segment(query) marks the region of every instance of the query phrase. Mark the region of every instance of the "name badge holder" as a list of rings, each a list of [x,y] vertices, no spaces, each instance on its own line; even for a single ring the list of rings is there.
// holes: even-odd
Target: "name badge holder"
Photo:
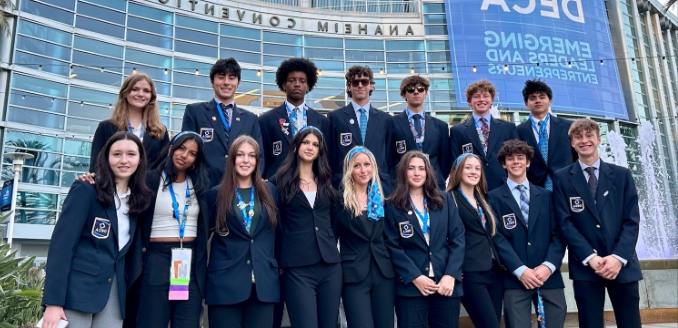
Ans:
[[[187,178],[186,184],[185,205],[183,215],[180,215],[178,202],[175,195],[171,182],[168,186],[172,199],[173,215],[177,220],[179,224],[179,228],[180,248],[172,248],[171,253],[170,276],[170,282],[168,300],[189,300],[189,289],[192,255],[192,249],[188,248],[183,248],[183,241],[190,203],[190,190]]]

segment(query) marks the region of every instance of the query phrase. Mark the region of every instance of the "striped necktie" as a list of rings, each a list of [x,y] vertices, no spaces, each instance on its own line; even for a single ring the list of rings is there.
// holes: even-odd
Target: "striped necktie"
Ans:
[[[527,188],[523,185],[518,185],[516,188],[519,190],[520,194],[520,207],[526,226],[528,226],[529,218],[529,208],[530,200],[528,195],[527,194]]]
[[[223,113],[225,119],[228,125],[229,126],[224,126],[226,144],[228,144],[229,139],[230,135],[230,126],[231,124],[230,119],[233,105],[232,104],[228,104],[220,103],[220,106]]]

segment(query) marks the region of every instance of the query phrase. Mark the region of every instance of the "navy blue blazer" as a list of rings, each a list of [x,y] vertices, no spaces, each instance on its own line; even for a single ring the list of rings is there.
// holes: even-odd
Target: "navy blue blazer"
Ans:
[[[252,279],[252,272],[254,272],[258,299],[262,302],[275,303],[280,300],[280,289],[278,267],[275,257],[276,229],[270,226],[268,211],[262,206],[260,219],[252,232],[247,232],[240,219],[233,213],[227,214],[227,220],[229,231],[228,235],[223,236],[215,232],[211,242],[210,262],[208,266],[206,304],[211,305],[230,305],[242,302],[249,299],[251,293]],[[208,191],[207,202],[210,207],[210,226],[213,230],[216,225],[217,204],[218,198],[219,185]],[[267,183],[268,188],[274,199],[278,197],[276,188],[272,184]]]
[[[597,195],[592,196],[578,161],[560,170],[555,173],[553,198],[555,205],[556,218],[568,245],[569,270],[571,280],[604,281],[602,277],[598,276],[591,268],[582,264],[583,260],[595,252],[602,257],[614,254],[628,261],[620,271],[615,281],[619,283],[626,283],[642,280],[642,274],[635,248],[638,240],[640,218],[637,192],[630,169],[606,163],[601,160],[597,191]]]
[[[343,200],[340,196],[340,201],[337,201],[338,231],[341,246],[340,250],[342,263],[343,281],[346,283],[357,283],[363,281],[368,275],[373,258],[383,276],[387,278],[394,278],[395,276],[390,254],[385,247],[384,240],[386,238],[384,230],[385,218],[375,221],[371,220],[364,215],[356,217],[353,211],[344,207]],[[372,231],[368,233],[367,224],[372,224]]]
[[[117,279],[121,316],[125,318],[125,304],[127,288],[131,282],[126,279],[125,257],[135,236],[137,217],[130,217],[130,242],[119,251],[118,244],[118,220],[115,204],[105,208],[96,199],[95,186],[86,182],[74,181],[63,205],[60,217],[55,226],[48,253],[42,305],[53,305],[86,313],[100,313],[108,302],[113,278]]]
[[[553,177],[554,172],[564,167],[573,163],[578,157],[576,151],[572,148],[568,132],[572,122],[568,120],[559,118],[551,115],[549,121],[550,129],[548,151],[548,159],[544,159],[539,150],[539,147],[534,135],[534,129],[529,119],[518,126],[517,129],[519,139],[525,141],[534,149],[535,154],[531,161],[527,173],[528,180],[532,183],[544,188],[547,176]]]
[[[425,118],[425,127],[423,147],[422,151],[427,154],[432,165],[436,173],[436,179],[440,190],[444,190],[450,169],[448,130],[448,125],[441,120],[433,117],[426,113]],[[396,154],[396,163],[398,163],[404,154],[410,150],[417,150],[417,146],[407,117],[406,111],[403,112],[394,117],[394,133],[393,137],[396,142],[392,145]],[[395,176],[392,176],[393,182],[395,184]]]
[[[292,129],[288,124],[287,128],[288,134],[283,133],[280,121],[291,125],[284,102],[282,105],[270,110],[259,117],[259,121],[261,126],[262,138],[261,148],[266,160],[262,174],[264,179],[270,179],[277,171],[288,153],[292,139]],[[330,134],[330,123],[328,118],[315,110],[309,107],[307,111],[307,125],[314,126],[321,130],[326,140]]]
[[[95,173],[97,157],[103,149],[108,139],[121,130],[109,120],[104,120],[99,123],[92,140],[89,171],[90,172]],[[155,162],[159,156],[160,152],[168,145],[170,141],[168,132],[166,131],[162,139],[158,139],[149,135],[150,131],[146,129],[142,144],[146,154],[149,166]]]
[[[187,105],[184,113],[182,125],[182,131],[192,131],[200,134],[204,142],[206,153],[206,160],[211,186],[219,184],[223,176],[229,149],[235,139],[241,135],[248,135],[255,139],[260,146],[262,143],[262,136],[260,128],[258,116],[248,111],[235,106],[232,111],[231,126],[228,142],[226,142],[226,137],[224,131],[224,127],[219,114],[216,101],[213,99],[208,102],[195,103]],[[264,163],[264,155],[262,151],[259,158],[260,163]]]
[[[529,268],[535,268],[547,260],[557,268],[541,288],[564,288],[563,282],[560,270],[565,251],[565,246],[555,219],[552,201],[551,192],[530,183],[529,225],[526,227],[522,212],[507,185],[505,184],[489,193],[490,202],[497,216],[497,235],[494,239],[496,248],[505,266],[509,270],[504,275],[504,288],[510,288],[525,289],[513,272],[523,264]]]
[[[334,110],[328,114],[331,130],[328,143],[330,158],[330,163],[333,174],[333,186],[338,189],[343,177],[343,163],[346,156],[352,148],[359,145],[368,148],[374,155],[385,195],[389,195],[392,190],[391,183],[396,164],[395,151],[393,137],[393,118],[389,114],[371,107],[369,111],[369,115],[365,140],[361,138],[359,120],[356,116],[353,106],[350,102],[347,106]]]
[[[480,157],[483,165],[488,188],[488,190],[493,190],[505,183],[508,175],[506,171],[498,160],[497,155],[504,142],[508,140],[518,139],[516,125],[510,122],[499,119],[492,118],[490,124],[490,134],[487,155],[485,154],[472,117],[466,121],[453,126],[450,130],[450,148],[453,162],[466,150],[471,149],[473,153]]]
[[[396,293],[400,296],[422,296],[412,281],[422,275],[429,277],[429,266],[432,262],[436,282],[440,281],[444,275],[448,275],[456,279],[452,297],[459,297],[463,295],[461,284],[462,272],[462,265],[465,249],[464,228],[460,221],[458,210],[448,193],[443,193],[444,207],[438,210],[429,210],[430,229],[429,233],[430,241],[428,246],[417,217],[413,211],[403,212],[387,201],[386,208],[386,245],[391,254],[393,265],[398,278],[396,282]],[[409,225],[409,233],[405,229]]]

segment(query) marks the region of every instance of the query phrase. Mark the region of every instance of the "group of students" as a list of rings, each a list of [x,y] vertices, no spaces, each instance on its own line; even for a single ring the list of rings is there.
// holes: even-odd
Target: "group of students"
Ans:
[[[113,115],[97,127],[92,146],[91,172],[74,182],[65,201],[49,247],[43,302],[45,309],[43,327],[55,328],[60,320],[69,320],[69,327],[200,327],[202,302],[207,304],[209,327],[280,327],[284,303],[293,328],[336,327],[341,299],[349,327],[394,327],[394,308],[399,327],[458,327],[461,303],[476,327],[499,327],[503,311],[507,327],[530,327],[532,303],[541,326],[564,327],[566,307],[560,268],[567,247],[581,327],[603,327],[604,296],[607,288],[619,327],[640,327],[638,282],[642,277],[635,249],[639,226],[638,197],[629,170],[599,160],[600,127],[589,118],[571,122],[549,114],[553,91],[541,80],[526,81],[523,95],[531,117],[518,127],[489,114],[496,91],[487,79],[472,83],[465,92],[473,117],[448,129],[447,124],[426,112],[424,105],[430,82],[421,76],[406,77],[399,90],[408,107],[394,117],[369,105],[375,78],[367,66],[352,66],[346,74],[346,90],[352,103],[325,116],[306,105],[305,96],[318,81],[316,65],[304,58],[286,59],[276,71],[276,81],[287,101],[259,117],[234,105],[241,70],[235,59],[219,59],[209,72],[215,99],[186,106],[181,132],[171,139],[159,119],[154,82],[142,72],[129,76],[122,85]]]

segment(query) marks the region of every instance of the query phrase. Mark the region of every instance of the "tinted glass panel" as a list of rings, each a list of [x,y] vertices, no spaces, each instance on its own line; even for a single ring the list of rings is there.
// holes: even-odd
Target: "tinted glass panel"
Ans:
[[[5,145],[29,149],[45,150],[47,149],[58,152],[62,150],[61,143],[61,139],[53,137],[38,135],[26,132],[8,131],[6,138]]]
[[[122,61],[116,59],[103,57],[99,55],[90,54],[81,51],[73,50],[73,62],[79,64],[86,66],[95,67],[103,67],[107,70],[120,72],[122,68]]]
[[[343,53],[344,51],[340,49],[329,49],[309,48],[305,48],[305,57],[310,58],[327,59],[342,60],[344,57]]]
[[[218,53],[218,49],[216,47],[212,47],[204,45],[176,40],[175,43],[175,51],[210,57],[217,57]]]
[[[65,113],[66,100],[60,98],[56,98],[15,90],[10,93],[10,104],[25,107],[32,109],[36,109],[58,113]]]
[[[125,11],[127,1],[123,0],[87,0],[88,2],[93,3],[94,3],[105,6],[122,11]]]
[[[58,115],[44,112],[40,112],[32,110],[10,107],[7,117],[9,121],[50,128],[63,130],[64,126],[65,117]]]
[[[423,5],[423,9],[424,13],[445,13],[445,8],[443,3],[428,3],[430,4],[425,4]]]
[[[123,27],[104,22],[81,16],[78,16],[76,27],[82,28],[91,31],[112,36],[118,38],[124,38],[124,29]]]
[[[123,47],[114,45],[108,43],[86,38],[78,36],[75,36],[74,47],[80,49],[102,54],[108,56],[122,58],[123,52]]]
[[[253,41],[234,38],[226,37],[221,37],[221,42],[220,46],[225,48],[229,48],[239,50],[245,50],[257,52],[261,51],[261,41]]]
[[[103,105],[108,104],[115,104],[117,98],[116,94],[107,93],[99,91],[85,89],[77,87],[71,87],[70,96],[70,100],[79,101],[83,101],[86,103]]]
[[[206,73],[210,71],[212,64],[203,63],[185,60],[179,59],[174,59],[174,70],[192,73],[194,73],[197,68],[198,70]]]
[[[173,24],[174,20],[173,19],[173,13],[166,11],[148,7],[140,5],[133,3],[129,3],[128,12],[131,14],[151,19],[159,21],[170,24]]]
[[[320,69],[330,71],[336,71],[343,72],[344,70],[344,63],[340,61],[317,60],[314,60],[315,65]]]
[[[174,72],[174,84],[181,84],[189,86],[205,87],[209,87],[211,85],[210,81],[209,76],[190,74],[186,73]]]
[[[100,120],[104,120],[110,118],[112,111],[107,107],[103,107],[87,104],[76,102],[69,102],[68,113],[69,117],[80,117]]]
[[[421,61],[425,61],[425,53],[423,52],[400,52],[396,53],[387,53],[387,62],[402,62]]]
[[[384,52],[374,52],[358,51],[346,50],[346,61],[379,61],[384,62]]]
[[[446,62],[444,61],[450,62],[451,58],[450,52],[429,52],[428,55],[428,61],[431,62]]]
[[[332,48],[339,48],[339,49],[343,48],[343,38],[332,38],[316,37],[304,36],[304,44],[307,46],[323,47]]]
[[[129,63],[129,61],[126,65],[123,73],[127,76],[133,74],[135,68],[138,73],[144,73],[148,75],[156,82],[162,81],[171,82],[171,74],[164,75],[164,68],[151,67],[135,63]]]
[[[225,25],[221,25],[221,36],[231,36],[240,38],[244,38],[257,40],[261,40],[261,31],[253,29],[241,27]]]
[[[88,4],[84,3],[79,3],[77,12],[82,15],[85,15],[107,21],[113,23],[124,25],[125,21],[125,14],[120,12]]]
[[[384,50],[384,45],[381,40],[365,40],[349,39],[345,40],[346,45],[346,49],[375,50]]]
[[[444,25],[427,25],[429,26],[425,26],[425,34],[428,35],[447,35],[448,33],[447,27]]]
[[[446,24],[447,22],[446,17],[443,13],[439,15],[424,15],[424,23],[427,24]]]
[[[176,26],[182,26],[214,33],[218,33],[218,24],[216,23],[205,20],[194,18],[177,15],[176,18]]]
[[[176,38],[190,41],[203,43],[212,45],[216,45],[218,41],[218,35],[214,34],[185,29],[176,27],[175,30],[175,36]]]
[[[261,55],[258,53],[251,53],[233,50],[227,49],[220,49],[220,58],[228,58],[230,57],[237,58],[238,62],[256,64],[261,65]]]
[[[287,46],[269,44],[263,43],[263,53],[266,54],[278,55],[280,56],[301,57],[302,53],[301,47]]]
[[[68,154],[85,156],[89,157],[91,153],[91,143],[84,141],[66,139],[65,142],[64,154]]]
[[[18,31],[20,33],[36,37],[42,39],[51,41],[62,45],[71,46],[71,41],[72,35],[69,33],[50,28],[45,26],[22,20],[19,23]]]
[[[159,67],[171,67],[172,58],[160,55],[127,48],[126,51],[126,56],[127,60]]]
[[[35,78],[22,75],[14,74],[13,76],[12,85],[14,88],[26,90],[44,94],[51,96],[66,98],[66,94],[67,86],[56,82],[53,82],[42,79]]]
[[[428,41],[426,42],[427,50],[449,50],[449,42],[447,41]]]
[[[93,69],[79,66],[75,65],[73,68],[73,74],[76,75],[72,77],[78,79],[111,86],[115,86],[117,87],[121,86],[121,74],[112,73],[107,71],[101,72],[100,69]]]
[[[98,125],[99,121],[71,118],[69,118],[66,130],[72,132],[87,134],[94,134]]]
[[[172,37],[172,30],[173,30],[172,26],[168,24],[164,24],[149,20],[133,17],[128,17],[127,27],[138,29],[149,32],[163,35]]]
[[[54,60],[39,56],[17,51],[14,60],[16,64],[25,66],[30,67],[36,69],[40,69],[44,71],[65,76],[68,74],[68,63],[60,61]]]
[[[59,59],[66,60],[66,61],[70,60],[70,48],[65,47],[57,45],[40,40],[35,39],[21,36],[18,36],[17,39],[16,48],[26,50],[34,53],[46,55]]]
[[[155,46],[171,50],[172,48],[172,40],[171,38],[156,36],[158,35],[152,35],[148,33],[141,32],[128,29],[127,36],[127,41],[135,42],[148,45]]]
[[[424,44],[423,40],[412,40],[408,41],[386,41],[386,50],[424,50]]]
[[[302,40],[301,35],[296,35],[279,33],[264,31],[263,34],[263,40],[269,42],[288,44],[295,45],[302,45]]]
[[[74,14],[58,8],[49,6],[35,2],[31,0],[22,0],[21,11],[22,11],[40,16],[63,23],[69,25],[73,25]]]
[[[206,99],[210,99],[214,97],[212,89],[199,89],[187,87],[179,86],[175,85],[173,88],[173,96],[185,98],[190,99],[198,99],[202,101]]]

